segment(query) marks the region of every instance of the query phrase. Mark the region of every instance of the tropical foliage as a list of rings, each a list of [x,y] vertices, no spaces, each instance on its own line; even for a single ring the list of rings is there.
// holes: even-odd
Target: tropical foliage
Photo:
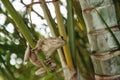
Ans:
[[[0,14],[2,22],[0,25],[0,80],[112,80],[119,79],[119,60],[120,36],[119,38],[120,33],[119,29],[120,29],[119,25],[120,15],[120,1],[118,0],[106,0],[97,0],[99,1],[93,0],[54,0],[48,1],[50,0],[29,0],[30,3],[24,2],[28,0],[1,0],[0,4]],[[50,37],[56,37],[61,36],[66,40],[66,45],[59,49],[55,51],[51,57],[57,65],[57,69],[53,72],[51,72],[49,67],[44,64],[45,56],[41,52],[37,55],[44,66],[43,67],[48,71],[44,76],[40,75],[39,76],[35,75],[35,71],[39,68],[30,63],[30,61],[26,62],[23,61],[25,50],[28,43],[33,49],[39,39],[44,39]],[[103,54],[110,55],[107,53],[116,54],[111,57],[103,57],[98,58]],[[21,7],[18,11],[14,3],[19,3]],[[106,77],[101,77],[102,74]],[[116,60],[117,62],[112,65]],[[115,68],[117,69],[113,69],[113,65]],[[112,72],[110,74],[110,68]],[[115,28],[112,26],[117,26]],[[113,78],[115,74],[115,79]],[[107,67],[112,66],[109,68]]]

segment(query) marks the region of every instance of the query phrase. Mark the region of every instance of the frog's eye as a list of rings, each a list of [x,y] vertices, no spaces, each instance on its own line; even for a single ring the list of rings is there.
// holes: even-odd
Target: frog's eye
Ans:
[[[59,38],[64,39],[63,36],[59,36]]]

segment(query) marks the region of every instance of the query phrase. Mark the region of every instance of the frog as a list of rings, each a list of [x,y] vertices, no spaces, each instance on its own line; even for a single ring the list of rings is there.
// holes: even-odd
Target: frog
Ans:
[[[51,38],[53,37],[42,40],[40,38],[37,42],[36,46],[31,50],[34,52],[38,52],[39,50],[43,51],[43,52],[47,59],[48,58],[49,58],[55,50],[56,50],[64,45],[65,45],[66,41],[64,40],[62,36],[60,36],[56,38]]]
[[[56,50],[62,47],[66,44],[66,42],[63,38],[63,37],[60,36],[55,38],[52,37],[44,39],[39,39],[37,42],[37,43],[34,48],[32,48],[28,45],[25,52],[24,57],[24,61],[26,62],[29,58],[30,60],[30,62],[34,65],[40,68],[34,73],[37,75],[42,75],[46,74],[46,71],[43,67],[40,60],[38,59],[37,54],[40,52],[38,51],[42,51],[44,54],[46,58],[45,62],[48,64],[46,65],[50,64],[52,69],[50,70],[54,70],[55,66],[56,68],[56,64],[51,58],[51,57]]]

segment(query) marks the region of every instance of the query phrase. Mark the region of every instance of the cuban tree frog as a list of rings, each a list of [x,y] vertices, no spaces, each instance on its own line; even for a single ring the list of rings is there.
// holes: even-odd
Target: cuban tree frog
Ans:
[[[55,38],[50,38],[42,40],[41,39],[37,41],[37,43],[35,47],[35,48],[32,49],[33,52],[38,52],[40,50],[44,52],[42,53],[44,53],[46,57],[50,57],[54,51],[63,46],[64,44],[65,46],[65,42],[66,43],[64,39],[60,36],[61,37]]]
[[[42,66],[42,65],[39,59],[38,60],[36,53],[37,55],[38,51],[41,51],[39,50],[43,51],[43,52],[46,57],[46,59],[50,59],[51,60],[50,57],[54,51],[61,47],[65,45],[66,41],[61,37],[56,37],[58,38],[49,38],[41,40],[41,39],[37,41],[37,44],[36,45],[32,50],[29,45],[28,48],[27,46],[24,57],[24,61],[27,61],[28,59],[29,58],[32,64],[40,68],[37,72],[36,70],[36,74],[39,75],[45,74],[46,72]],[[51,63],[51,66],[54,67],[55,65],[55,63],[51,61],[51,62],[48,63]],[[48,62],[48,60],[46,61]]]

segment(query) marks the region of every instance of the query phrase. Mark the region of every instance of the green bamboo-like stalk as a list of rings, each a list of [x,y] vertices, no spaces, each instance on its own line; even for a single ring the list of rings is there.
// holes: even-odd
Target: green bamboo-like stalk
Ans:
[[[74,19],[73,15],[74,17],[73,7],[72,0],[67,0],[67,8],[68,12],[67,13],[68,16],[67,21],[67,28],[69,39],[69,43],[71,55],[74,63],[75,63],[75,39],[74,32],[75,28],[74,23]]]
[[[64,25],[62,17],[60,12],[59,3],[57,1],[55,4],[54,2],[56,16],[59,30],[61,37],[62,35],[67,42],[67,35],[66,34]],[[64,52],[66,60],[66,61],[68,65],[71,69],[74,68],[73,65],[70,53],[69,49],[68,44],[63,47],[64,48]]]
[[[60,35],[64,37],[64,39],[68,42],[67,40],[67,35],[65,31],[65,26],[64,26],[63,18],[62,18],[62,15],[61,15],[60,8],[59,8],[59,1],[58,2],[53,3],[55,8],[56,18],[57,19],[58,29],[59,29]],[[68,43],[63,47],[65,57],[68,68],[70,70],[70,72],[74,72],[74,65],[73,64],[72,58],[71,59],[70,50],[69,50]],[[71,77],[71,73],[70,73],[70,75],[68,75],[69,72],[65,70],[63,70],[64,71],[64,75],[65,75],[65,80],[68,80]],[[66,65],[64,64],[65,66],[64,67],[66,67]],[[73,80],[75,80],[75,78]],[[73,46],[73,47],[75,47]],[[74,48],[73,48],[74,49]],[[59,54],[60,55],[60,54]]]
[[[35,46],[35,42],[33,41],[33,37],[25,24],[22,19],[18,12],[16,12],[16,11],[9,1],[10,0],[1,0],[4,5],[11,16],[15,22],[18,28],[22,34],[28,42],[32,48],[33,47]]]
[[[118,27],[119,27],[117,21],[115,10],[115,7],[113,3],[113,0],[80,0],[80,3],[82,8],[84,20],[87,28],[88,37],[92,52],[91,57],[93,64],[95,72],[95,80],[119,80],[120,78],[120,67],[119,63],[120,63],[119,57],[120,53],[119,48],[120,39],[119,34],[120,36],[120,31]]]
[[[28,42],[31,47],[33,48],[35,45],[35,43],[33,39],[34,39],[32,35],[27,27],[27,25],[23,22],[22,18],[14,8],[9,1],[10,0],[2,0],[2,2],[9,13],[13,19],[17,26],[17,27],[20,31],[24,37]],[[43,66],[47,71],[49,74],[48,68],[44,65],[43,60],[43,59],[38,57],[41,61],[41,63]]]
[[[79,79],[81,80],[93,80],[94,78],[93,69],[90,58],[88,52],[89,51],[86,51],[88,41],[87,40],[86,29],[85,24],[83,18],[81,7],[78,0],[72,0],[73,7],[71,8],[73,8],[75,13],[73,14],[77,15],[76,17],[78,18],[74,20],[76,21],[74,21],[75,33],[76,31],[78,35],[79,33],[79,38],[77,35],[75,38],[75,48],[78,47],[76,50],[77,50],[76,53],[77,51],[80,53],[73,54],[77,57],[75,59],[77,60],[75,61],[77,66],[77,74],[79,74],[78,76]],[[79,77],[81,74],[81,77],[79,78]],[[82,76],[84,79],[81,78]],[[80,75],[79,72],[81,73]]]

